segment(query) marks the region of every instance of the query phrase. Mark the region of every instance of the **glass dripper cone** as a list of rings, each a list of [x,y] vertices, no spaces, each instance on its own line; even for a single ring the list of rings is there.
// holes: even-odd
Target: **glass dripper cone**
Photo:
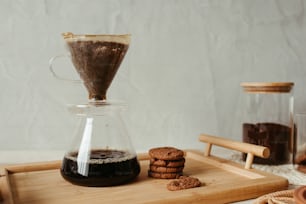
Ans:
[[[83,82],[88,92],[90,100],[106,100],[107,91],[129,47],[130,41],[130,35],[75,35],[71,33],[64,33],[63,36],[66,42],[68,48],[71,54],[71,58],[73,63]]]

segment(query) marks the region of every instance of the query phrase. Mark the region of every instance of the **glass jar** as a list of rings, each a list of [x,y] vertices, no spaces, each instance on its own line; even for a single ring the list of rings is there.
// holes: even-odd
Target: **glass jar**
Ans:
[[[306,173],[306,114],[296,114],[294,119],[295,129],[295,142],[293,158],[293,163],[296,169],[301,172]]]
[[[244,91],[244,113],[242,127],[243,142],[264,146],[270,148],[270,156],[267,158],[263,158],[255,157],[253,163],[275,165],[289,163],[292,154],[294,142],[293,137],[293,89],[294,83],[290,82],[246,82],[241,84]],[[247,154],[243,154],[243,160],[245,160]]]

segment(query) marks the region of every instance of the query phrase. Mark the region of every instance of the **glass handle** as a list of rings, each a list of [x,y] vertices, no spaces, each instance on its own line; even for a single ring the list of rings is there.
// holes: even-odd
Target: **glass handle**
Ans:
[[[54,70],[53,62],[57,59],[59,58],[72,57],[68,54],[61,54],[63,55],[59,55],[52,57],[49,61],[49,69],[53,76],[58,79],[60,80],[69,81],[75,83],[81,83],[81,80],[75,79],[71,79],[63,77],[57,74]]]

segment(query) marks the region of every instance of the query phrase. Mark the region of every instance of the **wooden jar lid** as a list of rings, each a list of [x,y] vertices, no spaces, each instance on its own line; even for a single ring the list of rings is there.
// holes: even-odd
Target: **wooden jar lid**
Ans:
[[[245,82],[241,83],[241,85],[243,88],[245,92],[262,93],[289,93],[294,85],[294,83],[292,82]]]
[[[294,193],[293,196],[296,203],[297,204],[305,204],[306,202],[306,186],[301,186],[303,187],[300,187],[295,190],[294,189]]]

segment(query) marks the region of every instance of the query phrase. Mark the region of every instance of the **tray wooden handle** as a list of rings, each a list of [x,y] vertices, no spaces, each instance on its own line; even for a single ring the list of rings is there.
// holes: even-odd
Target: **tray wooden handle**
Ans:
[[[210,156],[211,152],[212,145],[215,145],[230,149],[239,151],[245,153],[247,153],[247,156],[245,165],[245,169],[249,169],[253,166],[252,165],[254,158],[254,156],[256,156],[264,158],[268,158],[270,154],[270,152],[269,148],[257,145],[246,143],[236,141],[219,137],[203,134],[202,133],[199,137],[199,141],[207,143],[206,150],[205,148],[204,155],[206,156]]]

